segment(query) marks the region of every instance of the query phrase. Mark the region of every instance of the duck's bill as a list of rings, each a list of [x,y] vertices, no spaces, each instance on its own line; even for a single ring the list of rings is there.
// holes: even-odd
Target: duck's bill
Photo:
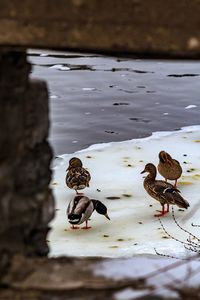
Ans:
[[[142,174],[146,172],[144,169],[140,174]]]
[[[108,214],[105,214],[105,217],[109,220],[110,220],[110,216],[109,218]]]

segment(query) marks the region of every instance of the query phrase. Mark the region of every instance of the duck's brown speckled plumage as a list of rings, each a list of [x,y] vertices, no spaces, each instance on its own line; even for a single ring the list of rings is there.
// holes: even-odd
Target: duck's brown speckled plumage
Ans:
[[[162,150],[159,154],[159,159],[158,170],[160,174],[164,177],[166,181],[169,180],[175,180],[175,186],[176,188],[176,184],[179,177],[180,179],[180,177],[182,173],[182,169],[180,163],[176,160],[171,157],[167,152],[163,151]]]
[[[84,168],[83,168],[81,160],[79,158],[73,157],[69,162],[69,166],[67,170],[66,179],[66,183],[68,187],[77,191],[77,190],[81,190],[85,188],[85,187],[89,187],[89,182],[91,178],[90,173]]]
[[[149,173],[144,180],[144,187],[148,194],[152,197],[158,201],[159,201],[162,206],[162,213],[154,216],[161,216],[165,214],[169,211],[169,205],[176,205],[179,207],[187,209],[189,207],[189,203],[180,195],[180,191],[177,189],[171,184],[161,180],[156,180],[156,168],[153,164],[149,163],[145,167],[144,171],[141,173],[147,172]],[[167,211],[164,210],[164,207],[166,203],[167,205]]]

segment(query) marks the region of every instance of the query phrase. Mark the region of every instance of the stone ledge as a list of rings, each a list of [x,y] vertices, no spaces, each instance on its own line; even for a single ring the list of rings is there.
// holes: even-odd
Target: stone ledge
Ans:
[[[200,57],[200,33],[199,28],[200,2],[197,0],[184,0],[180,1],[166,0],[150,0],[146,1],[140,0],[104,0],[100,1],[96,0],[65,0],[59,1],[59,5],[53,0],[40,0],[35,8],[35,0],[26,0],[21,1],[15,0],[9,1],[3,0],[0,4],[0,45],[15,46],[38,48],[47,48],[71,50],[106,52],[111,52],[153,55],[185,57]]]
[[[28,259],[22,256],[15,256],[6,275],[1,279],[1,285],[7,289],[2,290],[2,294],[4,294],[15,290],[16,294],[25,294],[29,292],[36,294],[50,293],[52,295],[59,295],[63,293],[67,295],[79,296],[84,294],[84,296],[92,295],[100,293],[104,295],[111,295],[115,292],[122,290],[129,287],[136,289],[144,288],[145,284],[145,281],[141,279],[130,279],[124,278],[119,280],[107,278],[99,275],[95,275],[95,269],[98,263],[106,260],[107,259],[93,258],[69,258],[62,257],[54,259],[42,258],[30,258]],[[0,294],[0,300],[1,298],[1,292]]]

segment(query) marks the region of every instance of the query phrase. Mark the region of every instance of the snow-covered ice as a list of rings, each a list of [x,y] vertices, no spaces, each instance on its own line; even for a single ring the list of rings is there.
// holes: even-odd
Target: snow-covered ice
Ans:
[[[71,69],[70,68],[66,66],[64,66],[60,64],[57,64],[49,67],[50,69],[54,69],[63,71],[67,71]]]
[[[187,109],[196,108],[198,106],[196,105],[189,105],[184,108]]]
[[[200,126],[190,126],[174,132],[157,132],[146,138],[126,141],[93,145],[88,148],[75,153],[62,155],[53,162],[54,177],[51,184],[56,200],[56,216],[51,225],[53,229],[50,233],[48,238],[52,256],[64,255],[81,256],[128,257],[139,254],[155,254],[155,249],[161,253],[181,257],[189,255],[183,245],[168,237],[161,227],[158,219],[154,217],[154,213],[160,208],[160,204],[146,193],[143,187],[143,175],[140,174],[146,163],[151,162],[158,165],[158,151],[165,150],[181,163],[184,171],[178,185],[183,197],[189,201],[191,207],[187,210],[180,210],[176,205],[174,209],[176,218],[180,225],[200,237],[199,227],[191,227],[191,223],[199,224],[200,182]],[[92,177],[89,188],[85,189],[84,193],[89,197],[102,201],[107,207],[111,222],[104,217],[94,212],[89,223],[93,227],[89,230],[72,230],[67,220],[66,211],[69,202],[75,195],[75,191],[68,189],[65,183],[65,177],[69,159],[76,156],[82,160],[83,164],[90,172]],[[188,235],[177,227],[170,213],[162,218],[163,225],[170,234],[185,242]],[[158,173],[158,178],[162,177]]]

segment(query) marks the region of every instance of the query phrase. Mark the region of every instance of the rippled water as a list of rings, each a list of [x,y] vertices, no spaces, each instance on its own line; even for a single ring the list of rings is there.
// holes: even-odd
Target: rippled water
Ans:
[[[54,148],[55,155],[65,153],[70,153],[87,147],[92,144],[103,142],[118,141],[147,136],[157,130],[176,130],[183,126],[200,124],[200,99],[199,92],[200,70],[200,61],[143,60],[139,59],[126,59],[93,55],[52,52],[43,52],[31,51],[28,59],[34,64],[32,76],[46,80],[50,90],[51,127],[50,140]]]

